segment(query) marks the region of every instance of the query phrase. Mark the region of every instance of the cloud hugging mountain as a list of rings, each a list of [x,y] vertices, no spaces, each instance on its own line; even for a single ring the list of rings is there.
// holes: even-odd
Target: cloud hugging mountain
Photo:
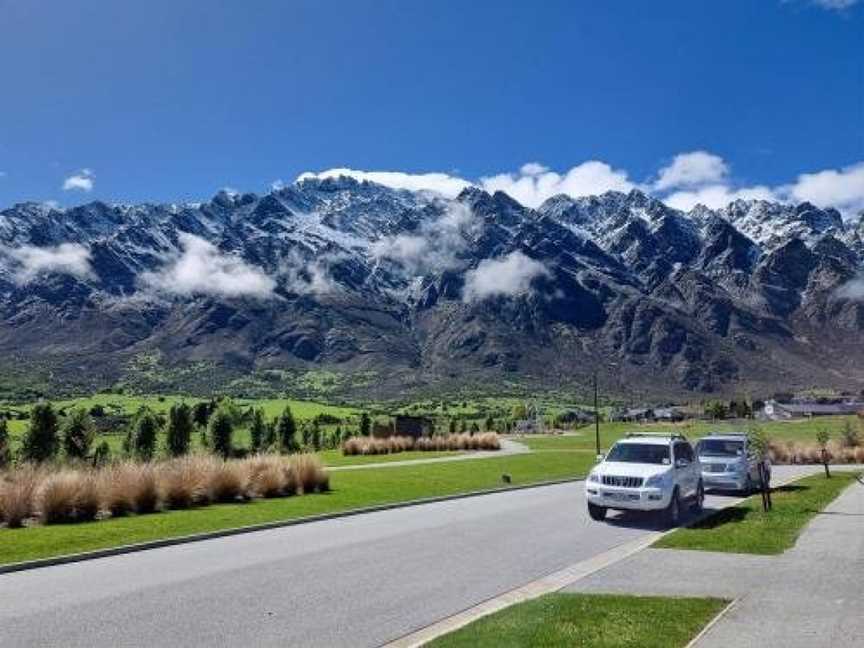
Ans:
[[[623,395],[763,392],[816,385],[860,389],[864,384],[864,298],[861,287],[864,253],[864,218],[811,204],[738,199],[716,210],[699,204],[684,212],[632,186],[628,181],[600,195],[573,197],[574,187],[615,170],[594,166],[554,177],[541,165],[526,165],[517,175],[483,179],[483,188],[444,174],[384,176],[346,171],[304,176],[265,195],[220,192],[208,202],[177,205],[107,205],[97,201],[67,210],[36,203],[22,203],[0,212],[0,356],[7,372],[45,388],[90,389],[146,378],[150,389],[280,391],[284,378],[318,370],[365,379],[344,384],[382,397],[469,386],[488,389],[501,384],[556,387],[583,383],[596,368],[611,389]],[[652,182],[654,191],[699,191],[725,179],[728,170],[721,159],[702,154],[671,161]]]

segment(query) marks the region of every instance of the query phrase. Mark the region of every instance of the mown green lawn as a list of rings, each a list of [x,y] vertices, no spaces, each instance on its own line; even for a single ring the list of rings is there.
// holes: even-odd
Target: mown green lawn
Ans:
[[[548,452],[444,463],[331,472],[332,493],[256,501],[248,503],[215,505],[186,511],[173,511],[72,525],[37,526],[21,529],[0,528],[0,564],[16,562],[165,538],[341,511],[420,498],[456,494],[502,486],[502,473],[509,473],[514,485],[584,475],[591,465],[584,457],[565,452]]]
[[[556,593],[509,607],[429,643],[429,648],[579,648],[671,648],[684,646],[715,616],[727,605],[727,601],[708,598],[672,598]]]
[[[643,424],[616,422],[600,422],[600,442],[601,450],[605,451],[617,440],[630,433],[647,432],[651,433],[672,431],[682,433],[691,440],[695,440],[711,432],[747,432],[748,422],[727,422],[694,421],[674,424],[655,423]],[[815,442],[817,432],[823,429],[828,430],[832,439],[838,439],[845,424],[850,421],[856,428],[860,425],[856,416],[832,416],[812,419],[804,419],[785,422],[760,422],[756,424],[773,440],[784,441]],[[534,449],[578,449],[595,450],[595,426],[589,425],[578,428],[576,436],[564,435],[527,435],[516,439]]]
[[[801,531],[811,519],[828,505],[847,487],[855,481],[855,473],[834,472],[829,480],[822,474],[811,476],[775,490],[772,495],[773,509],[767,513],[762,510],[761,496],[752,496],[739,505],[721,510],[699,523],[687,528],[681,528],[655,542],[655,547],[769,555],[782,553],[794,545]]]

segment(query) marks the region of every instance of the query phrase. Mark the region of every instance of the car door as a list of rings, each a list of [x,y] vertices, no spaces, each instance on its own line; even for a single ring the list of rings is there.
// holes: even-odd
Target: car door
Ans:
[[[674,459],[676,482],[679,486],[679,491],[682,497],[688,498],[692,496],[698,482],[698,477],[694,479],[694,472],[698,467],[694,460],[694,454],[691,447],[686,442],[676,442],[673,446]],[[686,465],[680,465],[680,462],[686,462]]]

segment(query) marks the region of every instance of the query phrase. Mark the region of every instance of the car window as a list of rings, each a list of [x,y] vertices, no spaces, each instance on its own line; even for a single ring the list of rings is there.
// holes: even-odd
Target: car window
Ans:
[[[695,458],[692,448],[689,443],[679,442],[674,445],[675,451],[675,456],[676,460],[680,459],[684,459],[692,464]]]
[[[670,458],[669,447],[665,445],[629,443],[622,443],[614,445],[605,460],[612,462],[642,463],[657,464],[670,464]]]
[[[740,456],[744,454],[744,442],[739,440],[734,440],[712,439],[711,438],[699,440],[698,449],[699,454],[705,456],[732,457]]]

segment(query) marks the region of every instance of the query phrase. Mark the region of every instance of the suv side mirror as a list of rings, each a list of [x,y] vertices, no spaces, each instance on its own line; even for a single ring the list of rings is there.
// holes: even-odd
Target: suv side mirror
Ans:
[[[675,461],[675,467],[678,468],[684,468],[690,465],[690,463],[687,459],[681,458],[680,458]]]

